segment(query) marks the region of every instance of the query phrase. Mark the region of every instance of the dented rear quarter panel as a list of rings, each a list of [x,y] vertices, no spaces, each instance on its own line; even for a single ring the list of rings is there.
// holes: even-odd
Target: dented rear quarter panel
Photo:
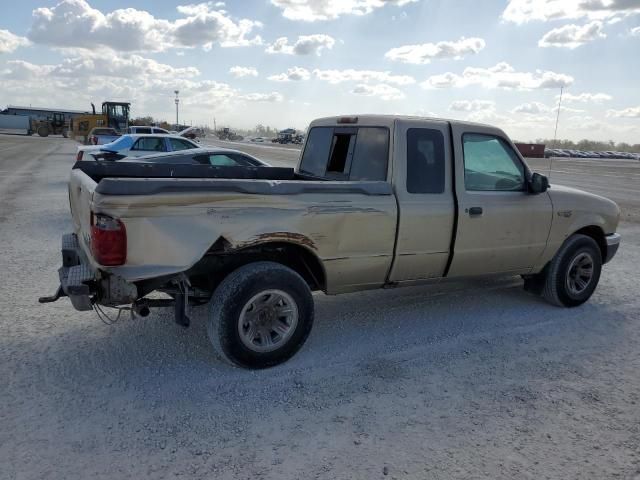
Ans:
[[[320,259],[325,269],[328,293],[340,293],[381,286],[384,282],[393,258],[397,212],[396,201],[390,187],[387,194],[341,193],[332,189],[333,182],[322,182],[321,188],[313,193],[278,194],[278,181],[250,180],[233,183],[262,182],[266,193],[252,194],[233,192],[196,192],[166,193],[150,195],[104,195],[97,192],[93,195],[92,210],[119,218],[126,225],[128,248],[126,265],[107,269],[131,281],[186,271],[206,254],[212,245],[221,237],[227,241],[231,251],[271,242],[288,243],[302,246]]]

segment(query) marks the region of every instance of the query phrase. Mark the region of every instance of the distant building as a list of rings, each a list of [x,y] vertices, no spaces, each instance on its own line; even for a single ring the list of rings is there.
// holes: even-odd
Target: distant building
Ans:
[[[8,115],[16,115],[29,116],[33,120],[46,120],[51,117],[55,113],[62,113],[65,117],[65,121],[70,121],[71,118],[78,115],[89,113],[91,112],[79,110],[57,109],[52,108],[30,107],[9,105],[6,109],[0,112],[1,114]]]

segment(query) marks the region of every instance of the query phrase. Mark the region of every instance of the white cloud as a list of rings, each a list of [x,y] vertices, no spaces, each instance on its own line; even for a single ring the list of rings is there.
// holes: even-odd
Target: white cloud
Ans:
[[[553,29],[545,34],[538,42],[538,46],[543,47],[561,47],[573,49],[592,41],[600,39],[606,38],[606,34],[602,33],[602,22],[595,21],[582,26],[572,24]]]
[[[172,26],[171,34],[180,46],[193,47],[201,45],[206,49],[210,49],[217,44],[223,47],[231,47],[255,45],[259,45],[263,43],[260,35],[250,39],[248,37],[254,29],[263,27],[261,22],[245,19],[241,19],[236,22],[229,17],[224,11],[213,10],[211,4],[197,4],[199,5],[178,6],[177,11],[187,16],[186,18],[176,20]]]
[[[402,85],[406,85],[415,83],[415,78],[404,75],[394,75],[387,71],[357,70],[353,69],[339,70],[322,70],[316,69],[313,72],[316,77],[332,84],[336,84],[349,81],[362,82],[379,82],[387,84]]]
[[[614,110],[612,109],[607,111],[607,117],[612,118],[640,118],[640,106],[636,107],[631,107],[621,110]]]
[[[583,93],[576,95],[569,93],[565,93],[562,98],[564,102],[570,103],[575,102],[582,102],[586,103],[588,102],[595,103],[599,103],[612,100],[613,97],[607,94],[601,93]]]
[[[549,71],[536,70],[535,72],[519,72],[504,61],[492,67],[486,68],[466,67],[461,75],[449,72],[444,74],[431,76],[420,85],[425,89],[463,87],[471,85],[478,85],[488,88],[499,88],[525,90],[538,89],[547,89],[565,87],[572,84],[574,79],[570,76]]]
[[[640,36],[640,26],[633,28],[630,31],[631,35],[636,36]]]
[[[452,102],[449,109],[453,111],[470,112],[487,110],[491,110],[495,109],[496,104],[492,101],[474,100],[461,100]]]
[[[256,77],[258,76],[258,70],[252,67],[233,66],[229,69],[229,73],[235,77],[235,78],[239,78],[251,76]]]
[[[343,15],[365,15],[370,13],[376,9],[389,5],[403,6],[410,3],[416,2],[419,0],[271,0],[271,4],[281,9],[284,17],[293,20],[298,20],[312,22],[320,20],[330,20],[335,19]]]
[[[280,93],[276,92],[269,93],[253,93],[242,95],[238,97],[239,99],[254,102],[281,102],[285,99]]]
[[[501,114],[497,112],[493,109],[487,109],[470,112],[466,117],[467,121],[491,124],[498,126],[505,126],[513,123],[513,120],[509,117]]]
[[[179,68],[137,55],[119,55],[109,51],[98,53],[85,51],[76,56],[64,59],[60,64],[52,65],[40,65],[18,60],[6,62],[9,68],[3,71],[2,75],[6,78],[27,80],[34,77],[40,77],[50,75],[56,77],[67,78],[71,77],[75,78],[110,77],[122,79],[134,79],[145,85],[150,78],[160,77],[167,80],[192,78],[201,74],[196,67]]]
[[[280,37],[267,47],[266,53],[279,53],[293,55],[310,55],[314,54],[319,56],[323,49],[332,49],[336,41],[331,36],[324,34],[314,34],[312,35],[305,35],[299,36],[295,43],[289,44],[288,37]]]
[[[544,104],[539,102],[531,102],[529,103],[524,103],[516,107],[512,111],[512,113],[517,114],[528,114],[535,115],[552,112],[551,108]]]
[[[570,107],[565,106],[561,106],[560,109],[561,112],[574,113],[583,113],[586,111],[583,109],[578,109]],[[557,112],[557,107],[556,105],[553,109],[554,112]]]
[[[0,72],[0,78],[7,80],[13,80],[18,81],[47,76],[57,67],[53,65],[39,65],[21,60],[11,60],[6,62],[6,68]]]
[[[172,48],[189,48],[201,46],[208,50],[216,44],[225,47],[240,46],[263,43],[260,37],[248,38],[253,30],[262,26],[260,22],[244,19],[235,21],[222,10],[215,10],[215,5],[202,3],[177,7],[178,12],[185,17],[173,21],[158,19],[146,11],[132,8],[118,9],[106,14],[92,7],[84,0],[63,0],[52,8],[43,7],[33,10],[33,22],[28,34],[29,39],[36,43],[45,44],[58,47],[97,49],[108,47],[118,51],[162,51]]]
[[[7,53],[11,53],[20,47],[29,45],[29,42],[27,38],[16,35],[7,30],[0,29],[0,54]]]
[[[607,20],[640,13],[640,4],[635,0],[510,0],[501,17],[507,21],[521,24],[536,20],[541,21],[547,21],[559,19],[580,19],[585,18],[591,20]]]
[[[244,92],[225,83],[200,79],[200,72],[194,67],[179,68],[137,55],[119,54],[108,49],[101,52],[84,50],[56,65],[38,64],[15,60],[6,62],[6,68],[0,70],[0,83],[3,87],[0,96],[11,99],[12,103],[31,103],[46,106],[58,106],[65,105],[70,108],[89,109],[89,103],[104,99],[132,101],[132,115],[151,114],[160,119],[170,119],[173,108],[173,91],[179,89],[181,99],[181,111],[196,118],[208,118],[212,108],[219,114],[232,115],[248,103],[282,102],[283,97],[279,92],[261,93]],[[70,98],[68,91],[74,91]]]
[[[293,67],[288,69],[285,73],[269,76],[268,80],[281,82],[294,81],[308,80],[312,74],[307,69],[300,67]]]
[[[426,64],[430,63],[432,59],[447,58],[461,59],[466,55],[476,54],[485,48],[485,41],[480,38],[465,38],[463,37],[456,41],[443,41],[436,43],[429,43],[413,45],[407,45],[391,49],[385,53],[385,57],[391,60],[412,64]]]
[[[391,100],[397,100],[405,97],[404,93],[397,88],[386,84],[366,85],[368,84],[357,84],[351,91],[352,94],[362,96],[374,96],[386,101]]]

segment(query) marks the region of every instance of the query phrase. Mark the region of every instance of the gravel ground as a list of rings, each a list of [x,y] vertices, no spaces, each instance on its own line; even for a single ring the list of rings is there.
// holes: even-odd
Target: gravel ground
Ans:
[[[67,301],[41,306],[36,299],[55,290],[60,235],[71,229],[65,185],[75,145],[69,140],[0,136],[0,266],[3,280],[0,291],[0,479],[206,478],[431,479],[560,479],[640,479],[640,323],[638,290],[640,255],[640,228],[636,216],[640,195],[626,192],[629,171],[606,180],[611,196],[628,196],[625,221],[620,228],[624,242],[615,260],[605,267],[599,288],[589,303],[572,310],[555,308],[526,293],[516,279],[464,282],[329,297],[317,294],[316,326],[304,348],[288,364],[255,373],[217,363],[205,334],[206,308],[197,309],[193,326],[186,330],[174,324],[169,314],[158,310],[145,319],[123,319],[113,327],[102,324],[92,313],[75,312]],[[582,171],[569,179],[598,181],[587,174],[593,165],[571,166]]]

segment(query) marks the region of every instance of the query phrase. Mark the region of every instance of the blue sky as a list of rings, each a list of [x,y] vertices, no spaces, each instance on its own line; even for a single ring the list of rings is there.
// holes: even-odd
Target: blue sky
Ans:
[[[134,115],[149,115],[170,121],[174,119],[173,89],[181,90],[181,119],[198,124],[224,124],[245,128],[261,124],[284,128],[290,126],[304,128],[314,117],[347,113],[393,113],[466,119],[496,124],[518,139],[552,138],[559,90],[562,85],[565,93],[558,137],[576,139],[586,138],[640,143],[640,62],[640,0],[251,0],[216,2],[28,0],[9,8],[4,3],[0,23],[0,105],[21,104],[82,109],[107,99],[131,100]]]

